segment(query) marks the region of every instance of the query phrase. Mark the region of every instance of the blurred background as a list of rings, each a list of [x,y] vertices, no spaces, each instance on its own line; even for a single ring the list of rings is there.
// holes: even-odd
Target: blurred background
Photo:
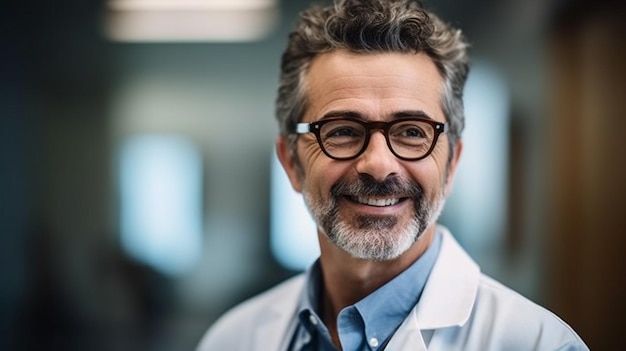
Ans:
[[[25,2],[2,7],[0,18],[0,350],[191,350],[214,320],[229,307],[305,269],[317,254],[313,228],[299,198],[292,192],[274,158],[273,144],[277,131],[273,108],[280,56],[297,13],[309,5],[309,1],[229,1],[70,0]],[[457,2],[450,0],[429,0],[424,5],[463,30],[471,43],[472,68],[466,91],[467,124],[464,154],[455,189],[441,220],[482,266],[482,270],[550,309],[572,325],[593,350],[626,349],[622,316],[626,315],[624,209],[626,170],[623,137],[626,127],[624,91],[626,53],[623,8],[617,1],[531,0]]]

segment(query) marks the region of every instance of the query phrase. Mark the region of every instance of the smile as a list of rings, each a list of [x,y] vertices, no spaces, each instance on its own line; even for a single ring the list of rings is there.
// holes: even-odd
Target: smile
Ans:
[[[392,206],[399,203],[401,200],[400,198],[396,198],[380,199],[364,197],[351,197],[351,199],[355,202],[371,206],[381,207]]]

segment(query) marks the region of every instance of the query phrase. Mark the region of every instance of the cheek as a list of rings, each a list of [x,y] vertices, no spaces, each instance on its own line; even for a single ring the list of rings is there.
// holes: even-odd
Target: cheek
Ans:
[[[311,172],[305,176],[307,185],[311,187],[310,190],[314,190],[319,191],[321,196],[327,197],[332,187],[344,174],[341,170],[341,168],[335,167],[326,162],[321,162],[316,164],[311,168]]]
[[[298,154],[302,164],[306,171],[307,165],[311,167],[320,162],[324,162],[324,158],[328,159],[322,151],[318,144],[315,142],[303,142],[300,146]]]
[[[442,185],[446,183],[447,172],[448,162],[448,148],[446,144],[439,143],[433,151],[429,158],[433,164],[433,168],[437,170],[436,171]]]
[[[424,191],[427,198],[430,199],[434,199],[440,196],[444,190],[445,178],[446,174],[445,169],[446,161],[442,158],[429,157],[407,166],[407,169],[409,169],[410,177],[421,186]]]
[[[330,168],[326,165],[331,161],[324,155],[316,144],[314,145],[310,143],[303,143],[299,149],[298,155],[301,173],[301,182],[303,186],[303,190],[308,192],[317,197],[321,193],[323,193],[323,189],[327,180],[329,172],[324,172]]]
[[[330,195],[330,190],[335,183],[341,178],[346,176],[350,169],[350,163],[345,161],[336,161],[329,158],[319,150],[318,146],[308,148],[302,148],[299,153],[302,171],[301,182],[303,186],[303,190],[318,198],[327,199]]]

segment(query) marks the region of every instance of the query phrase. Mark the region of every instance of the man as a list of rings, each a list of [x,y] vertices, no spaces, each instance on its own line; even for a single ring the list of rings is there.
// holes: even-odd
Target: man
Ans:
[[[451,190],[462,149],[463,110],[462,89],[468,72],[467,45],[460,33],[409,0],[344,0],[326,8],[314,7],[302,14],[283,55],[277,112],[281,132],[276,144],[277,153],[294,189],[302,194],[317,225],[321,257],[308,271],[231,310],[209,330],[197,349],[202,350],[465,350],[583,350],[588,349],[574,331],[556,316],[480,273],[479,268],[458,245],[448,231],[435,223]]]

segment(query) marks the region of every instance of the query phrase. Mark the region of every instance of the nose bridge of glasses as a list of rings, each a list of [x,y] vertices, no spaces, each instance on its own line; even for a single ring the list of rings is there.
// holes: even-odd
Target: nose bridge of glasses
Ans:
[[[367,149],[372,149],[372,144],[376,143],[372,143],[372,139],[376,139],[373,133],[378,130],[381,134],[380,137],[382,138],[381,143],[382,141],[382,147],[387,150],[390,151],[391,146],[388,139],[388,122],[376,121],[378,122],[368,122],[365,126],[367,130],[366,136],[366,140],[364,143],[363,148],[364,148],[363,152],[367,152]]]
[[[388,134],[389,124],[384,122],[370,122],[364,125],[366,129],[365,138],[361,151],[356,156],[358,157],[355,166],[357,171],[362,174],[367,174],[373,177],[379,181],[382,181],[390,175],[399,171],[399,162],[397,162],[395,153],[392,149],[389,141]],[[378,130],[381,133],[373,133]]]
[[[386,122],[379,121],[375,122],[369,122],[366,124],[366,128],[368,132],[368,134],[370,134],[377,130],[384,134],[386,134],[387,129],[388,127],[388,123]]]

